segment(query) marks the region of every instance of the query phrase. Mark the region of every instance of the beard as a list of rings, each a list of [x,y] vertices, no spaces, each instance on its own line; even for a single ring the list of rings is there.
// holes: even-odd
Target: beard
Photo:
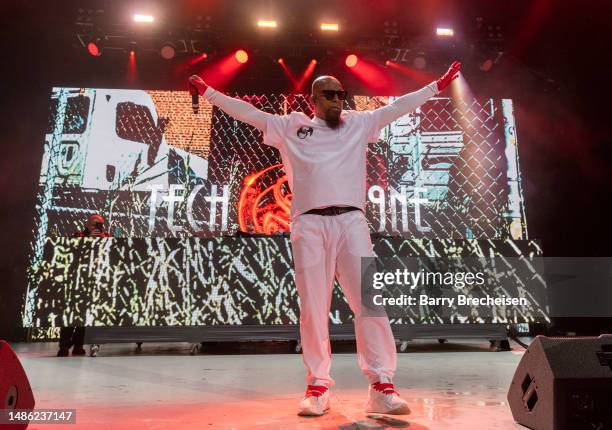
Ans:
[[[340,114],[341,111],[333,109],[328,109],[325,115],[325,122],[327,126],[333,129],[334,129],[338,128],[341,124],[342,122]]]

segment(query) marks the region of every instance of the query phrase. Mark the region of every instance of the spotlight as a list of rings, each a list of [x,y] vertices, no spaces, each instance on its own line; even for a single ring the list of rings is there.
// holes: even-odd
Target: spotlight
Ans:
[[[277,59],[278,63],[282,64],[284,63],[284,59],[282,57]]]
[[[165,42],[162,46],[160,50],[160,54],[162,58],[166,60],[170,60],[174,58],[176,54],[176,49],[174,45],[170,42]]]
[[[485,72],[489,72],[492,68],[494,64],[494,62],[492,59],[488,58],[480,65],[480,70],[484,71]]]
[[[339,24],[335,23],[321,23],[320,28],[323,31],[335,31],[335,32],[339,31]]]
[[[154,21],[154,17],[151,15],[138,14],[134,14],[133,18],[134,20],[134,22],[149,23],[155,22]]]
[[[136,53],[138,49],[137,43],[135,42],[130,42],[128,45],[128,50],[129,54],[131,57],[135,56]]]
[[[235,57],[238,62],[242,64],[246,63],[248,60],[248,55],[246,51],[242,50],[238,50],[235,54]]]
[[[425,57],[418,55],[420,56],[415,57],[413,61],[413,64],[414,68],[421,70],[426,68],[427,64]]]
[[[273,20],[260,20],[257,22],[257,26],[261,28],[276,28],[277,26],[277,22]]]
[[[440,28],[440,27],[436,29],[436,34],[439,36],[452,37],[454,34],[454,32],[452,28]]]
[[[358,61],[358,57],[354,54],[351,54],[347,56],[345,62],[348,67],[351,68],[355,67]]]
[[[87,44],[87,50],[89,54],[95,57],[96,57],[100,56],[102,52],[101,53],[100,39],[94,39]]]

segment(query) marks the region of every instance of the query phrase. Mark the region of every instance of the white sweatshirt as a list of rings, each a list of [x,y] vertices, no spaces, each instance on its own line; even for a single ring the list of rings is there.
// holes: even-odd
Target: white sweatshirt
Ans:
[[[377,142],[381,129],[393,121],[413,111],[437,93],[437,83],[433,82],[419,90],[399,97],[393,103],[371,111],[342,111],[342,124],[336,129],[329,128],[323,120],[316,117],[312,119],[301,112],[293,112],[288,115],[277,115],[264,112],[244,101],[227,96],[209,87],[204,94],[205,98],[231,116],[264,131],[264,143],[279,150],[293,195],[291,213],[293,219],[311,209],[329,206],[353,206],[365,211],[366,183],[366,155],[368,142]]]

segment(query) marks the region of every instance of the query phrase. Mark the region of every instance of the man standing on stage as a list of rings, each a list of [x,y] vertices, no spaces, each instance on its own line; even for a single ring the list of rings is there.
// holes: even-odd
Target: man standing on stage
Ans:
[[[77,356],[86,354],[84,347],[85,327],[82,326],[78,327],[61,327],[60,332],[59,349],[57,355],[59,357],[64,357],[68,356],[72,346],[72,355]],[[83,230],[77,232],[71,237],[112,237],[104,228],[105,220],[100,214],[94,214],[89,216]]]
[[[397,98],[392,104],[370,111],[343,111],[342,107],[347,94],[339,80],[331,76],[320,76],[313,82],[311,98],[316,115],[312,119],[299,111],[282,116],[266,113],[241,100],[224,95],[210,87],[196,74],[189,79],[192,89],[233,117],[263,131],[263,142],[279,150],[293,195],[291,211],[291,238],[296,284],[300,301],[300,329],[307,384],[306,394],[299,406],[299,415],[323,415],[329,408],[329,388],[335,383],[330,375],[331,357],[328,327],[332,288],[336,276],[353,312],[359,365],[370,383],[366,412],[393,414],[409,414],[410,410],[405,400],[399,397],[392,382],[396,364],[396,348],[388,318],[363,316],[361,304],[361,258],[374,256],[365,214],[367,144],[378,140],[380,130],[393,121],[411,112],[447,87],[459,75],[460,63],[454,62],[444,76],[419,90]]]

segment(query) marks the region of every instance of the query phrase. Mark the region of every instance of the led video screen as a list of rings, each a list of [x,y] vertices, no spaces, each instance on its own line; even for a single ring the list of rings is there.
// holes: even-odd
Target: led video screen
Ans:
[[[193,114],[190,95],[183,91],[53,88],[40,175],[24,323],[30,326],[57,326],[75,321],[88,324],[199,324],[296,323],[299,312],[292,282],[291,253],[286,234],[290,227],[291,193],[278,151],[262,143],[262,132],[229,116],[203,100],[198,114]],[[377,247],[407,246],[416,251],[428,242],[442,255],[476,255],[487,247],[490,255],[541,256],[541,248],[527,237],[512,100],[460,100],[436,96],[415,111],[381,129],[378,142],[370,145],[367,158],[366,215]],[[240,97],[266,112],[280,114],[301,111],[312,117],[312,108],[305,94],[267,94]],[[236,277],[230,265],[213,277],[196,277],[205,265],[222,265],[231,254],[214,251],[224,248],[236,251],[251,249],[260,253],[241,260],[236,269],[245,275]],[[67,239],[82,229],[88,215],[96,213],[105,216],[112,239]],[[351,96],[346,102],[345,109],[370,110],[394,101],[392,96]],[[256,297],[246,311],[236,299],[212,301],[218,308],[209,304],[212,292],[223,298],[221,285],[239,285],[241,301]],[[533,309],[507,313],[518,322],[543,318],[544,302],[537,301]],[[349,310],[336,288],[332,312],[339,322],[346,321]],[[129,305],[130,299],[143,302],[164,291],[164,300],[151,307]],[[278,317],[257,315],[276,302]],[[99,301],[100,291],[114,290],[114,299]],[[428,313],[410,316],[412,321],[431,321]],[[90,311],[99,305],[106,307],[106,317]],[[190,257],[197,255],[201,265],[192,268]],[[158,272],[165,265],[172,268],[172,275]],[[252,241],[237,248],[235,240]],[[254,235],[272,235],[268,240]],[[79,301],[65,299],[78,295]]]

